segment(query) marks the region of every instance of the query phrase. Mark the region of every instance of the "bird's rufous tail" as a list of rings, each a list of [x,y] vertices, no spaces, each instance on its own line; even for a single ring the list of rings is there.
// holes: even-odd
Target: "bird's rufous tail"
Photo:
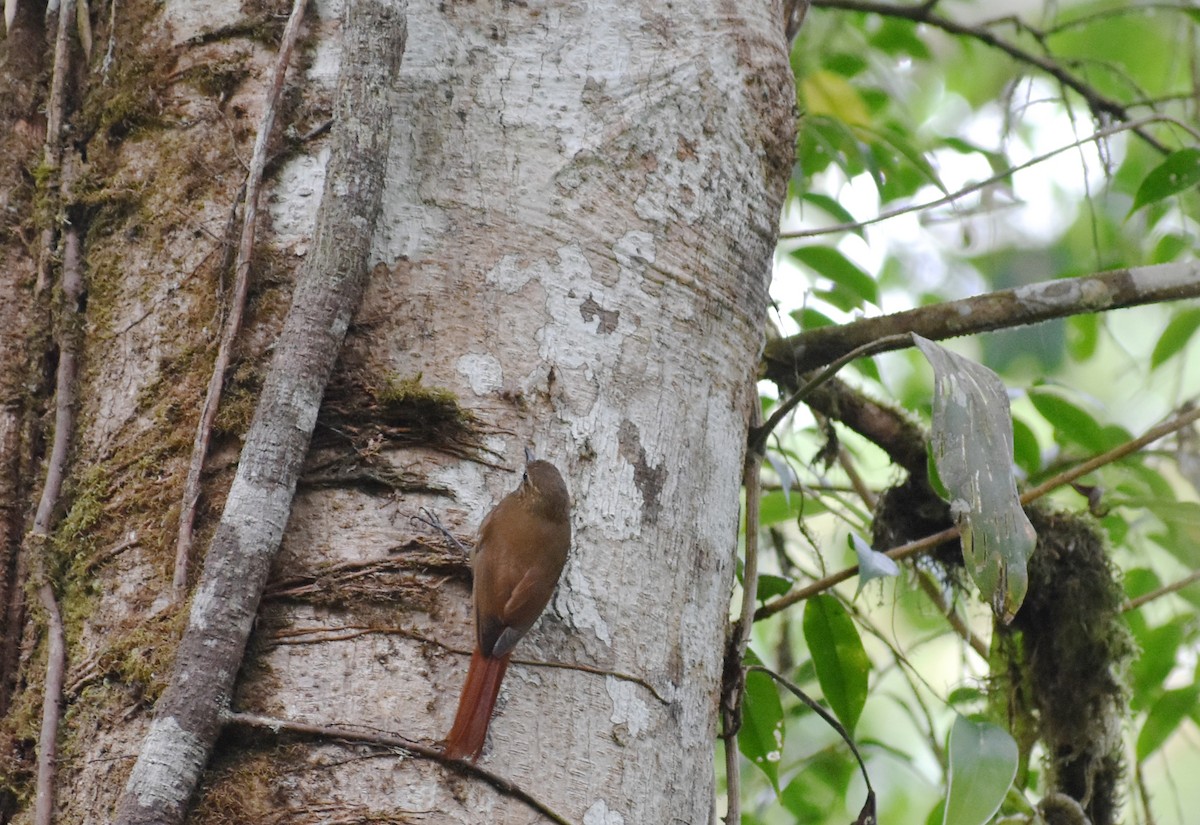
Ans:
[[[473,761],[478,759],[482,751],[496,699],[512,653],[499,657],[484,656],[477,646],[472,655],[466,680],[462,690],[454,723],[444,742],[444,751],[447,756],[460,759],[469,757]]]

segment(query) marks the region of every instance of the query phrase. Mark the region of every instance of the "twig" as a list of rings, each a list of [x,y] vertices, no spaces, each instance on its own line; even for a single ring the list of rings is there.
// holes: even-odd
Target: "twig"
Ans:
[[[410,521],[426,525],[438,532],[468,558],[471,556],[471,551],[443,525],[438,516],[427,508],[422,507],[418,514],[410,517]]]
[[[53,511],[60,496],[74,420],[73,407],[77,368],[75,338],[69,335],[64,318],[58,333],[60,353],[57,369],[55,399],[55,431],[47,473],[31,533],[25,547],[32,559],[32,573],[37,585],[37,598],[47,614],[47,659],[37,760],[36,792],[33,822],[37,825],[50,825],[53,819],[58,727],[61,713],[62,688],[66,666],[65,637],[61,615],[45,562]],[[51,205],[43,219],[47,222],[41,231],[35,293],[40,296],[50,285],[53,257],[62,201],[61,169],[63,149],[62,128],[65,117],[66,84],[70,68],[70,38],[75,15],[73,0],[62,0],[59,6],[44,155],[44,162],[50,173],[46,185]],[[82,281],[79,275],[79,237],[76,229],[64,239],[63,300],[72,311],[77,308]]]
[[[912,344],[911,334],[903,333],[888,336],[865,343],[844,354],[828,365],[817,375],[797,390],[773,412],[766,422],[760,426],[752,426],[750,430],[750,451],[761,451],[771,433],[790,412],[814,390],[829,380],[848,363],[859,358]]]
[[[1123,612],[1134,610],[1153,600],[1178,591],[1190,585],[1200,581],[1200,571],[1194,571],[1188,575],[1177,581],[1163,586],[1133,599],[1127,600],[1121,607]]]
[[[745,669],[743,664],[753,624],[754,606],[757,600],[759,516],[764,436],[760,441],[753,438],[746,451],[743,473],[746,512],[744,538],[745,547],[740,617],[733,627],[725,667],[725,683],[722,700],[722,737],[724,744],[727,790],[727,810],[724,825],[740,825],[740,766],[737,736],[742,721],[741,716],[745,690]],[[756,392],[751,391],[751,434],[758,430],[760,407]]]
[[[1164,115],[1152,115],[1142,119],[1122,123],[1100,129],[1088,136],[1057,148],[977,182],[973,183],[937,199],[923,203],[895,208],[863,221],[849,222],[819,228],[780,233],[780,239],[792,240],[860,229],[906,214],[929,210],[952,203],[968,195],[1009,179],[1014,174],[1042,163],[1062,153],[1093,142],[1097,142],[1118,133],[1161,122],[1170,123],[1187,131],[1199,142],[1200,133],[1180,120]]]
[[[197,429],[183,495],[178,531],[173,586],[173,598],[180,602],[186,593],[188,573],[197,503],[200,495],[200,478],[220,401],[225,377],[232,355],[233,346],[240,331],[249,284],[249,271],[253,248],[259,192],[278,101],[284,82],[290,57],[299,32],[306,4],[305,0],[295,0],[282,38],[246,181],[242,228],[235,267],[234,294],[226,321]]]
[[[78,309],[83,288],[80,231],[77,226],[68,226],[65,232],[62,274],[62,297],[64,308],[56,336],[60,352],[57,368],[55,396],[55,432],[46,477],[31,533],[32,566],[39,602],[47,614],[47,668],[44,689],[37,766],[36,795],[34,825],[50,825],[53,819],[58,730],[66,665],[65,634],[61,614],[45,560],[51,540],[50,534],[54,511],[61,494],[69,446],[73,435],[78,366],[78,332],[70,327]],[[59,13],[67,14],[66,4]]]
[[[1059,474],[1022,494],[1020,498],[1021,505],[1026,505],[1059,487],[1069,484],[1084,475],[1133,453],[1162,437],[1178,430],[1200,419],[1200,404],[1191,407],[1134,439]],[[859,568],[855,565],[825,577],[801,589],[787,593],[760,607],[754,614],[754,621],[763,620],[799,602],[825,591],[857,574]],[[886,550],[886,555],[897,561],[912,557],[960,535],[958,527],[950,527],[935,534]]]
[[[927,5],[898,5],[868,0],[813,0],[814,7],[871,13],[926,24],[951,34],[968,37],[1003,52],[1015,60],[1032,66],[1052,77],[1084,98],[1095,116],[1105,115],[1120,121],[1131,121],[1126,107],[1118,101],[1109,98],[1050,59],[1038,56],[998,36],[987,28],[963,24],[934,13]],[[1167,154],[1169,150],[1140,126],[1132,130],[1147,143],[1162,154]]]
[[[399,749],[439,763],[456,772],[484,780],[499,792],[522,802],[541,815],[560,825],[573,825],[570,821],[510,780],[468,761],[449,758],[439,749],[401,737],[382,733],[360,731],[339,727],[309,724],[242,712],[227,712],[222,719],[226,723],[259,730],[267,730],[277,734],[282,731],[352,743]]]
[[[63,147],[62,133],[65,116],[65,103],[70,63],[70,41],[75,15],[74,0],[62,0],[59,7],[50,95],[47,105],[47,126],[45,143],[44,164],[48,173],[46,186],[51,202],[50,213],[45,218],[48,222],[41,232],[35,291],[35,295],[39,295],[49,286],[61,201],[58,185],[58,177],[61,171]]]
[[[314,644],[328,642],[346,641],[375,633],[402,636],[424,644],[430,644],[450,653],[466,657],[472,655],[472,651],[454,646],[409,629],[395,626],[353,625],[343,625],[338,627],[298,628],[277,632],[268,639],[278,645]],[[641,677],[621,672],[583,664],[535,660],[513,657],[509,663],[530,667],[572,670],[596,675],[609,677],[639,685],[651,694],[661,703],[666,705],[671,703],[653,685]],[[298,638],[316,634],[328,634],[312,639]]]

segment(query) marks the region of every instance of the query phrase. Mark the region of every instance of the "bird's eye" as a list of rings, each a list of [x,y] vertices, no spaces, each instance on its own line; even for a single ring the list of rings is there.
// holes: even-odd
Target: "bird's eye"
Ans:
[[[523,472],[522,478],[522,482],[527,484],[529,481],[528,473],[527,472]]]

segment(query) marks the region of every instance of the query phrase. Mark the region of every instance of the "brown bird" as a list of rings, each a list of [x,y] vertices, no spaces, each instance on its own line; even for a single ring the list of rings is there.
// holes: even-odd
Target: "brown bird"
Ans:
[[[478,759],[482,751],[496,699],[514,647],[543,612],[553,593],[566,560],[571,539],[569,492],[559,471],[547,461],[534,459],[527,449],[527,463],[520,487],[503,498],[482,522],[472,558],[476,642],[453,726],[443,745],[447,757]]]

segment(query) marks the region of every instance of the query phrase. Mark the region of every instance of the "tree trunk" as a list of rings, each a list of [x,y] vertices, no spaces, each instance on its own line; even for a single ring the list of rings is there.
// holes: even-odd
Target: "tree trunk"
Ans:
[[[713,818],[713,745],[736,547],[739,479],[764,320],[778,212],[790,170],[793,96],[779,3],[705,3],[654,11],[650,6],[410,3],[405,60],[392,85],[398,103],[372,260],[380,260],[318,418],[313,446],[231,700],[234,709],[284,720],[392,733],[431,743],[448,731],[471,646],[468,579],[462,557],[408,519],[426,505],[467,540],[485,512],[514,485],[525,445],[561,468],[572,494],[574,546],[548,613],[516,649],[481,762],[574,823],[706,823]],[[93,20],[96,43],[85,101],[75,117],[92,173],[84,202],[89,300],[80,428],[58,543],[68,640],[67,706],[60,737],[60,815],[66,821],[109,822],[168,674],[184,617],[169,604],[175,528],[186,463],[219,324],[222,237],[250,143],[283,4],[246,18],[236,4],[193,6],[128,0],[117,11],[112,65],[103,69],[108,17]],[[525,804],[484,781],[419,758],[323,738],[230,729],[217,742],[191,821],[318,821],[378,816],[470,823],[538,822]],[[307,255],[326,160],[321,137],[301,140],[327,117],[339,39],[336,8],[312,9],[267,187],[269,225],[260,232],[250,311],[208,460],[195,546],[208,547],[298,261]],[[32,686],[17,696],[2,733],[27,743]],[[26,679],[44,671],[42,645],[28,656]]]

